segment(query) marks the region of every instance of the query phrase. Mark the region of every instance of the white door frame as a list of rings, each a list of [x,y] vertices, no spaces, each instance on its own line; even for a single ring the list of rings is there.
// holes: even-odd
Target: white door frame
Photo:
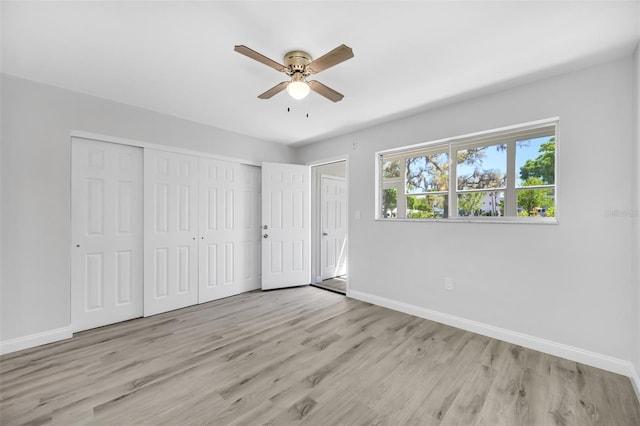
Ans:
[[[350,203],[349,182],[349,154],[308,162],[307,164],[311,169],[311,227],[311,283],[314,284],[321,282],[321,235],[320,210],[320,194],[319,189],[320,175],[317,170],[318,166],[345,161],[346,199],[346,231],[347,241],[350,241],[350,220],[349,207]],[[349,253],[351,244],[347,243],[347,263],[346,267],[347,275],[349,272]],[[347,295],[349,290],[347,281]]]

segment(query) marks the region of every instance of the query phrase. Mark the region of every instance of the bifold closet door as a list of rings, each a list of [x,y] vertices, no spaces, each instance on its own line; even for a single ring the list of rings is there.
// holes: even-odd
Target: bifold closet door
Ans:
[[[260,247],[261,243],[260,220],[260,182],[261,172],[259,167],[212,159],[200,158],[199,202],[200,206],[199,274],[199,302],[201,303],[234,295],[260,288]]]
[[[142,148],[77,138],[71,140],[71,303],[71,321],[73,333],[142,316],[143,312],[143,216],[142,206],[143,173]]]
[[[145,148],[144,156],[144,315],[147,316],[197,304],[198,298],[198,157]]]
[[[242,276],[241,271],[242,262],[240,213],[243,209],[243,200],[239,185],[241,177],[240,164],[231,162],[205,158],[200,158],[200,173],[199,198],[200,210],[199,271],[199,303],[205,302],[241,293]]]

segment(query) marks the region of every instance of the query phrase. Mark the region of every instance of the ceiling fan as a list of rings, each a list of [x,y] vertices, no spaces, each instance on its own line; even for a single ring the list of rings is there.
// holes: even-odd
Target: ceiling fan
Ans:
[[[303,99],[312,90],[332,101],[337,102],[343,99],[344,95],[315,80],[307,81],[307,77],[327,69],[349,59],[354,56],[352,49],[343,44],[315,60],[305,51],[290,51],[284,57],[284,65],[273,60],[243,45],[234,46],[235,51],[284,73],[291,77],[291,81],[283,81],[257,97],[261,99],[268,99],[285,89],[295,99]]]

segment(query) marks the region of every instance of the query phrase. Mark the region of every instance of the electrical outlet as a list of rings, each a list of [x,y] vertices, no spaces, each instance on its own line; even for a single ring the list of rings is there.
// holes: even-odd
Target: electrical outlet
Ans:
[[[454,289],[454,283],[453,278],[447,277],[445,277],[444,282],[444,288],[449,291],[453,291]]]

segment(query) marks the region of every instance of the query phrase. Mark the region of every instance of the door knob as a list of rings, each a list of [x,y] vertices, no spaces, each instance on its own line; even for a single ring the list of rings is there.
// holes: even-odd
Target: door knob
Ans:
[[[328,236],[328,233],[324,232],[321,234],[324,236]]]
[[[268,234],[264,234],[263,237],[263,238],[267,239],[268,238]]]

